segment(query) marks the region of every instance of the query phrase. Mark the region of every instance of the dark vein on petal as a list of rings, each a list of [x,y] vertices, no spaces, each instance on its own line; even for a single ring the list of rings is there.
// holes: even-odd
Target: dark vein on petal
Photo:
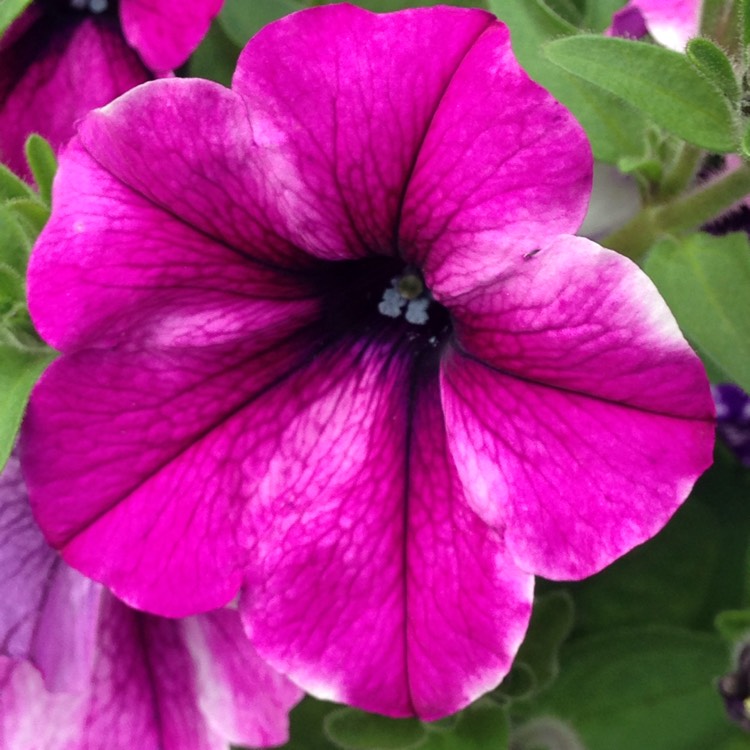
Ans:
[[[147,636],[145,632],[145,618],[149,616],[139,613],[134,610],[128,609],[128,615],[134,617],[135,623],[136,639],[142,652],[148,688],[151,698],[152,714],[156,730],[158,746],[157,750],[167,750],[165,743],[165,735],[159,703],[159,693],[156,682],[157,682]]]
[[[532,385],[538,386],[559,392],[559,393],[581,397],[602,403],[620,407],[633,411],[691,422],[704,422],[708,424],[715,424],[715,418],[684,416],[678,415],[645,407],[637,406],[595,394],[582,391],[549,382],[540,381],[490,364],[478,357],[470,353],[460,345],[459,341],[453,340],[454,351],[459,355],[498,374]]]
[[[339,342],[339,337],[333,337],[324,341],[296,364],[264,386],[243,400],[239,404],[197,433],[174,453],[166,459],[162,461],[138,480],[136,484],[124,493],[118,496],[76,529],[62,539],[59,543],[58,549],[62,551],[77,537],[90,528],[138,489],[183,455],[195,445],[200,442],[216,429],[223,425],[246,408],[312,363],[316,358]],[[240,366],[256,356],[254,354],[235,366]]]
[[[211,242],[221,246],[251,263],[284,274],[303,277],[309,272],[309,268],[295,268],[291,266],[282,266],[267,260],[256,257],[238,247],[234,246],[224,239],[213,235],[208,231],[196,226],[176,213],[172,209],[148,196],[112,172],[93,154],[86,148],[86,153],[97,162],[105,173],[127,189],[164,213],[179,224],[188,228]],[[305,258],[309,258],[311,264],[320,263],[320,259],[282,237],[270,227],[268,227],[275,237],[286,245],[299,253]]]
[[[396,218],[394,223],[393,242],[394,254],[399,256],[399,237],[405,199],[425,142],[442,103],[457,73],[479,39],[496,20],[490,17],[485,25],[467,47],[457,64],[454,70],[448,78],[437,97],[432,111],[414,151],[413,157],[405,176],[403,189],[398,202]]]

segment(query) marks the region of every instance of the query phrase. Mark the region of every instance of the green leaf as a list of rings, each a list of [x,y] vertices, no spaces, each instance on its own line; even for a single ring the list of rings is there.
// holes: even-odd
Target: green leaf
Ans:
[[[730,643],[735,643],[747,639],[750,634],[750,609],[742,610],[728,610],[720,613],[716,616],[715,625],[716,629],[723,638]]]
[[[4,343],[0,343],[0,470],[4,467],[13,447],[31,389],[45,368],[54,359],[55,353],[40,346],[38,350],[30,350],[12,346]]]
[[[38,188],[40,197],[48,207],[51,202],[52,185],[57,169],[57,160],[51,145],[43,138],[37,134],[33,134],[26,140],[25,149],[26,158]]]
[[[633,550],[600,573],[580,582],[566,584],[575,604],[577,635],[589,634],[609,628],[633,625],[658,624],[692,627],[701,621],[713,582],[713,577],[721,552],[719,523],[713,512],[691,497],[655,538]]]
[[[188,71],[190,76],[208,79],[230,87],[232,78],[241,49],[225,34],[218,22],[214,21],[202,42],[190,58],[188,62]]]
[[[511,736],[511,745],[514,750],[572,750],[586,750],[577,735],[569,724],[553,717],[542,716],[520,724],[516,722]]]
[[[565,70],[621,98],[644,113],[665,129],[690,143],[720,153],[733,151],[737,143],[733,115],[724,97],[690,64],[685,56],[657,45],[616,38],[586,35],[550,41],[545,48],[547,58]]]
[[[653,627],[611,631],[570,642],[561,652],[561,671],[557,680],[537,707],[538,714],[551,714],[569,723],[580,736],[585,747],[595,750],[632,750],[637,747],[652,750],[703,750],[712,749],[741,735],[741,731],[728,723],[713,681],[727,670],[728,654],[726,646],[717,636],[678,629]]]
[[[750,475],[723,446],[719,445],[715,454],[714,464],[699,480],[692,494],[690,502],[697,501],[711,512],[719,525],[718,532],[718,544],[721,552],[712,571],[712,577],[700,625],[709,628],[713,627],[715,614],[723,610],[744,608],[750,606],[750,566],[748,556],[750,549]],[[706,533],[712,533],[707,526]]]
[[[392,12],[417,7],[429,7],[439,5],[446,5],[458,7],[479,8],[486,8],[486,4],[485,0],[355,0],[353,4],[371,11],[384,13],[385,12]],[[314,0],[308,4],[318,6],[331,4],[330,0]],[[350,2],[350,0],[335,0],[335,2]]]
[[[2,243],[0,254],[1,261],[14,269],[21,277],[25,277],[29,254],[34,240],[27,226],[21,224],[13,211],[5,205],[0,204],[0,236]]]
[[[337,704],[318,700],[307,695],[290,713],[290,738],[288,743],[284,746],[284,750],[333,750],[335,747],[326,736],[323,729],[325,717],[331,712],[340,708]]]
[[[521,64],[530,76],[572,111],[586,131],[597,159],[614,164],[624,155],[641,155],[644,150],[644,135],[647,123],[642,114],[615,96],[566,72],[546,59],[542,53],[542,46],[551,40],[569,36],[577,32],[576,28],[562,19],[540,0],[489,0],[490,9],[510,27],[513,49]]]
[[[25,289],[24,278],[14,269],[10,266],[0,261],[0,313],[4,312],[3,306],[9,302],[24,302],[25,298]]]
[[[324,722],[324,728],[327,735],[337,746],[349,750],[397,750],[416,747],[425,740],[426,733],[423,723],[416,719],[394,719],[349,708],[341,708],[327,715]]]
[[[31,4],[32,0],[0,0],[0,35],[4,34],[13,21]]]
[[[740,153],[746,160],[750,158],[750,128],[746,128],[741,140],[740,145]]]
[[[610,26],[612,22],[612,16],[626,4],[626,0],[588,0],[581,27],[588,30],[599,32]]]
[[[547,7],[555,14],[575,28],[581,28],[584,16],[584,3],[574,0],[543,0]]]
[[[238,47],[243,48],[250,38],[267,24],[305,7],[303,3],[296,0],[226,0],[218,19],[220,25],[227,37]]]
[[[4,207],[11,212],[14,218],[23,229],[32,243],[34,242],[48,221],[50,213],[49,207],[45,205],[35,198],[31,199],[20,198],[7,201]]]
[[[731,62],[720,48],[707,38],[696,38],[689,41],[686,48],[686,52],[688,59],[702,75],[732,103],[735,104],[739,101],[740,91]]]
[[[732,0],[703,0],[701,4],[700,35],[711,39],[717,43],[733,58],[740,49],[741,43],[741,36],[740,5],[742,1],[736,2]]]
[[[435,724],[426,724],[425,726],[429,733],[424,743],[419,746],[419,750],[508,750],[509,744],[510,723],[506,709],[487,699],[480,699],[458,715],[454,726],[446,730],[438,729]]]
[[[539,689],[539,684],[533,669],[523,661],[516,658],[510,671],[492,694],[492,698],[501,703],[530,699]]]
[[[573,625],[574,615],[574,606],[571,598],[565,591],[557,591],[535,597],[529,629],[516,657],[516,661],[529,667],[535,676],[538,689],[544,689],[556,678],[559,669],[558,660],[558,651],[570,633]]]
[[[35,194],[32,188],[23,181],[17,175],[4,165],[0,163],[0,201],[19,198],[34,198]]]
[[[703,233],[697,233],[680,240],[670,238],[662,240],[653,248],[646,261],[645,269],[666,300],[686,336],[694,341],[726,373],[745,390],[750,391],[750,272],[750,247],[746,233],[735,233],[717,237]]]

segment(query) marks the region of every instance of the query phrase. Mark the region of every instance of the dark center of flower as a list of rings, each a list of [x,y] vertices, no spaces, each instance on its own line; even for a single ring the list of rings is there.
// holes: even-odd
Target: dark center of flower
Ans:
[[[118,0],[38,0],[39,4],[43,6],[47,12],[53,13],[60,16],[72,16],[91,15],[96,16],[111,15],[115,15],[117,11]]]
[[[317,282],[324,302],[324,323],[327,329],[376,338],[388,338],[407,347],[415,356],[438,351],[451,334],[452,326],[450,315],[446,308],[435,300],[418,269],[394,258],[373,257],[360,260],[326,264]]]

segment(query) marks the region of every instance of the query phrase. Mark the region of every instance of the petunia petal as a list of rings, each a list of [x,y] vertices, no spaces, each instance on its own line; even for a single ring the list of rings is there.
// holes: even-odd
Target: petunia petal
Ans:
[[[269,667],[257,654],[245,635],[237,611],[223,610],[183,619],[180,624],[183,639],[191,654],[196,668],[196,689],[198,702],[209,725],[219,734],[236,744],[258,747],[284,744],[288,739],[288,712],[303,696],[302,691]]]
[[[172,617],[222,606],[236,594],[240,582],[239,551],[235,542],[235,522],[246,497],[243,487],[242,466],[248,441],[262,438],[264,430],[254,423],[250,407],[314,356],[309,342],[293,339],[259,346],[252,339],[232,346],[168,352],[91,350],[57,360],[44,374],[32,396],[21,446],[30,446],[23,457],[31,500],[44,533],[70,564],[108,585],[132,605]]]
[[[193,750],[224,750],[223,739],[207,727],[198,709],[194,680],[194,666],[182,639],[178,621],[148,616],[129,608],[110,594],[103,602],[98,641],[99,653],[89,694],[86,715],[80,730],[80,747],[102,750],[109,748],[138,748],[142,750],[160,750],[164,748],[189,748]]]
[[[488,521],[505,530],[505,539],[515,563],[524,570],[550,578],[580,578],[594,573],[659,531],[686,497],[698,475],[710,464],[714,425],[705,420],[692,420],[644,411],[529,382],[492,370],[457,353],[448,360],[443,377],[443,394],[450,445],[472,505]]]
[[[31,660],[41,671],[49,690],[80,690],[89,681],[95,652],[95,635],[101,587],[67,567],[47,544],[32,517],[16,454],[13,454],[0,477],[0,599],[3,603],[0,613],[0,653],[11,657]]]
[[[692,419],[713,420],[714,409],[703,366],[683,337],[669,309],[648,277],[632,261],[585,238],[562,236],[482,287],[450,303],[459,347],[473,357],[497,369],[533,381],[646,410]]]
[[[158,73],[164,73],[182,65],[207,32],[211,21],[221,8],[224,0],[191,0],[187,2],[180,0],[120,0],[120,16],[124,35],[130,45],[137,50],[148,67]]]
[[[5,750],[123,750],[133,748],[140,750],[224,750],[228,745],[250,741],[256,747],[282,743],[287,737],[287,713],[302,693],[268,667],[254,653],[242,631],[237,611],[218,612],[185,620],[169,620],[139,613],[105,592],[103,597],[98,636],[98,651],[92,679],[86,688],[72,693],[50,693],[45,689],[39,674],[30,664],[0,657],[0,746]],[[211,684],[204,682],[210,674]]]
[[[150,74],[136,55],[127,45],[115,25],[104,19],[88,19],[76,24],[61,24],[56,17],[42,16],[23,34],[19,35],[13,44],[0,48],[0,158],[22,177],[31,178],[23,151],[25,141],[31,133],[39,133],[58,148],[73,136],[77,122],[91,109],[104,105],[117,96],[150,78]]]
[[[523,635],[530,610],[532,578],[518,570],[505,555],[501,536],[483,523],[463,502],[455,471],[444,451],[436,381],[425,389],[411,418],[409,412],[413,382],[408,361],[387,345],[338,353],[304,377],[326,396],[284,422],[287,431],[278,437],[279,449],[262,468],[250,512],[259,531],[241,607],[252,640],[263,657],[311,693],[393,716],[415,715],[431,720],[457,710],[497,683],[506,672]]]
[[[393,254],[404,190],[435,111],[461,60],[493,18],[483,11],[448,8],[415,9],[380,16],[349,5],[333,5],[291,15],[259,31],[242,52],[232,87],[248,99],[250,110],[267,131],[285,136],[286,171],[277,178],[284,190],[297,196],[296,211],[286,216],[292,241],[322,257],[358,257],[368,253]]]
[[[398,240],[405,256],[423,269],[428,286],[442,301],[484,283],[506,269],[522,263],[523,256],[562,233],[574,233],[585,218],[592,180],[592,158],[585,132],[566,109],[526,75],[514,58],[507,28],[498,21],[490,26],[469,50],[447,86],[427,132],[405,195]]]
[[[41,675],[29,662],[0,657],[0,746],[5,750],[81,750],[80,737],[80,726],[86,714],[88,693],[47,693]],[[87,745],[87,750],[100,750]]]
[[[29,270],[29,307],[37,329],[49,344],[65,352],[87,346],[109,347],[135,344],[140,348],[170,349],[227,345],[249,336],[282,338],[316,313],[316,304],[298,276],[278,272],[209,237],[143,198],[99,166],[74,139],[61,157],[54,189],[55,211],[36,244]]]
[[[299,204],[311,198],[301,193],[301,177],[289,158],[288,135],[275,130],[239,95],[212,81],[170,78],[157,81],[131,91],[104,108],[94,111],[81,123],[79,134],[82,144],[103,169],[172,216],[250,258],[277,267],[308,267],[313,258],[286,240],[288,218],[306,209]]]
[[[639,11],[642,15],[649,33],[661,44],[677,51],[683,51],[689,39],[699,34],[699,28],[702,0],[631,0],[613,19],[613,27],[617,27],[619,21],[618,16],[631,13],[635,10]]]
[[[509,669],[526,630],[531,610],[534,577],[518,569],[509,555],[502,534],[490,528],[467,506],[466,492],[448,448],[438,384],[437,379],[419,391],[412,420],[408,473],[409,489],[406,508],[409,515],[407,547],[407,641],[409,678],[414,705],[419,715],[429,720],[460,709],[497,685]]]
[[[517,564],[524,569],[551,578],[589,576],[660,529],[685,498],[695,480],[712,461],[713,407],[703,367],[682,337],[672,317],[650,281],[630,261],[581,238],[562,238],[527,260],[524,268],[501,277],[483,290],[466,296],[455,307],[457,348],[446,358],[442,375],[442,391],[451,448],[474,508],[489,522],[507,530],[505,538]]]

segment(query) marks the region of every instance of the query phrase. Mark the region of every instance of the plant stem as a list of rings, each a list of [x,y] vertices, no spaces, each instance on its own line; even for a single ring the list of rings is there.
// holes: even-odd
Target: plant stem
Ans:
[[[602,244],[635,260],[640,259],[662,234],[678,234],[695,230],[723,213],[750,193],[750,167],[743,166],[705,187],[666,204],[644,208],[629,222],[603,240]]]
[[[684,143],[666,173],[658,190],[658,198],[662,201],[667,200],[680,193],[691,184],[695,176],[702,150],[690,144]]]

